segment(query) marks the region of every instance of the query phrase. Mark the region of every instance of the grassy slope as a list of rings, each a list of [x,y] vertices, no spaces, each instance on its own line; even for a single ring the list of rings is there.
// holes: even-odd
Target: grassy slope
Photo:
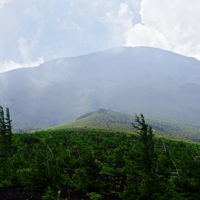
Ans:
[[[133,123],[135,119],[133,115],[116,112],[109,110],[104,109],[100,109],[100,110],[86,114],[81,117],[75,121],[61,126],[56,127],[55,129],[78,128],[101,129],[121,130],[128,131],[132,131],[132,127],[131,123]],[[153,128],[156,135],[160,135],[178,139],[190,140],[195,141],[200,141],[200,126],[197,126],[186,124],[170,121],[164,120],[160,120],[146,117],[146,119],[147,123],[151,125]]]

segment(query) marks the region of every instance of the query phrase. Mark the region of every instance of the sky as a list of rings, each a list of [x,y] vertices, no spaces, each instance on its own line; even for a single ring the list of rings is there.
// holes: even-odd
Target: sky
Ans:
[[[200,14],[200,0],[100,0],[0,0],[0,72],[8,71],[15,68],[37,66],[44,62],[58,58],[76,56],[91,53],[118,46],[150,46],[172,51],[188,56],[194,57],[200,60],[200,28],[199,24]]]

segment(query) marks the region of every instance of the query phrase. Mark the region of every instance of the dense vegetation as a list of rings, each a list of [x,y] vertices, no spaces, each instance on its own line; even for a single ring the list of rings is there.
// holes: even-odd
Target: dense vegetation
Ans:
[[[193,200],[200,199],[199,189],[200,187],[200,148],[199,144],[154,137],[151,127],[146,124],[142,115],[136,118],[136,124],[132,124],[136,133],[128,133],[117,131],[106,131],[90,129],[47,130],[29,134],[13,134],[12,139],[11,150],[9,154],[4,154],[1,150],[0,165],[0,187],[3,189],[7,188],[23,190],[26,193],[32,195],[31,199],[40,199],[44,200],[55,199],[106,199],[113,200],[121,199],[125,200],[140,199],[151,199],[160,200],[169,199],[180,200],[184,199]],[[0,199],[10,199],[2,193]],[[28,199],[28,197],[24,197],[20,199]]]

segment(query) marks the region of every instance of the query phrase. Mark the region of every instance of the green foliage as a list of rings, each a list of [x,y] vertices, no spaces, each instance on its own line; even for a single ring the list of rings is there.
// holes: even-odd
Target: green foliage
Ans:
[[[146,122],[143,124],[142,118],[138,118],[144,126],[141,130],[147,131],[146,140],[140,133],[136,134],[114,131],[82,129],[54,130],[42,131],[30,134],[14,134],[12,141],[13,152],[9,159],[0,158],[0,187],[14,187],[21,188],[41,194],[41,199],[121,199],[126,200],[139,199],[153,199],[157,200],[172,199],[186,199],[191,200],[200,198],[199,192],[200,184],[200,147],[198,143],[184,142],[162,138],[158,138],[153,136],[149,127]],[[151,158],[145,161],[147,152]]]
[[[94,192],[90,193],[89,196],[90,200],[101,200],[102,198],[102,196],[101,195]]]
[[[55,199],[59,200],[59,191],[57,196],[53,190],[52,190],[50,186],[49,185],[46,189],[44,194],[41,199],[44,200],[57,200]]]
[[[37,175],[38,175],[36,170],[32,168],[22,168],[24,169],[19,169],[16,171],[16,175],[18,179],[18,183],[24,188],[27,189],[25,188],[31,189],[35,189],[35,180]]]

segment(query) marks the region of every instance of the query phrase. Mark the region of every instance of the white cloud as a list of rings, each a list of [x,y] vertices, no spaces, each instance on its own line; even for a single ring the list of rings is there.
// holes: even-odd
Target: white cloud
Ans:
[[[7,3],[11,0],[0,0],[0,9],[2,9],[6,3]]]
[[[39,58],[38,59],[34,61],[30,61],[26,63],[18,63],[16,62],[11,60],[9,61],[3,62],[5,63],[0,63],[0,73],[15,69],[19,68],[28,67],[34,67],[38,66],[43,63],[44,63],[44,59],[41,57]]]
[[[131,8],[129,3],[125,2],[127,3],[122,2],[124,3],[119,4],[118,8],[113,9],[106,13],[105,18],[105,19],[108,24],[108,29],[109,29],[113,39],[113,45],[117,45],[118,46],[123,44],[126,33],[127,30],[131,29],[131,28],[133,25],[133,20],[132,22],[133,16],[133,11],[129,8]]]
[[[168,41],[166,39],[160,32],[147,26],[145,26],[141,24],[138,24],[126,32],[126,44],[127,46],[131,45],[136,46],[146,46],[159,47],[164,49],[168,49],[169,47]]]
[[[26,39],[22,37],[18,39],[19,48],[18,46],[21,55],[23,59],[24,62],[29,62],[31,60],[30,49],[29,45]]]
[[[120,1],[118,5],[112,9],[107,12],[105,16],[106,21],[108,25],[107,25],[113,39],[114,45],[120,46],[124,45],[127,36],[127,32],[135,25],[139,23],[140,23],[140,15],[139,13],[140,9],[140,5],[142,0],[126,0],[124,1]]]
[[[136,8],[141,0],[100,0],[102,1],[96,0],[58,0],[42,0],[38,1],[34,0],[18,0],[16,1],[10,1],[7,7],[6,5],[0,14],[0,25],[1,29],[0,36],[0,63],[4,63],[9,68],[10,64],[17,63],[21,66],[25,63],[29,63],[35,60],[39,57],[43,57],[44,60],[50,60],[58,57],[73,56],[88,53],[115,46],[119,46],[123,45],[126,32],[128,30],[132,27],[133,19],[139,20],[133,16]]]
[[[142,45],[153,46],[170,50],[183,54],[193,56],[200,58],[200,54],[198,55],[200,49],[198,44],[200,44],[200,28],[199,24],[200,12],[200,1],[196,0],[176,0],[172,1],[164,0],[161,1],[157,0],[143,0],[141,6],[140,12],[142,21],[141,25],[134,25],[131,29],[127,31],[125,45],[129,45],[133,46],[138,45]]]

